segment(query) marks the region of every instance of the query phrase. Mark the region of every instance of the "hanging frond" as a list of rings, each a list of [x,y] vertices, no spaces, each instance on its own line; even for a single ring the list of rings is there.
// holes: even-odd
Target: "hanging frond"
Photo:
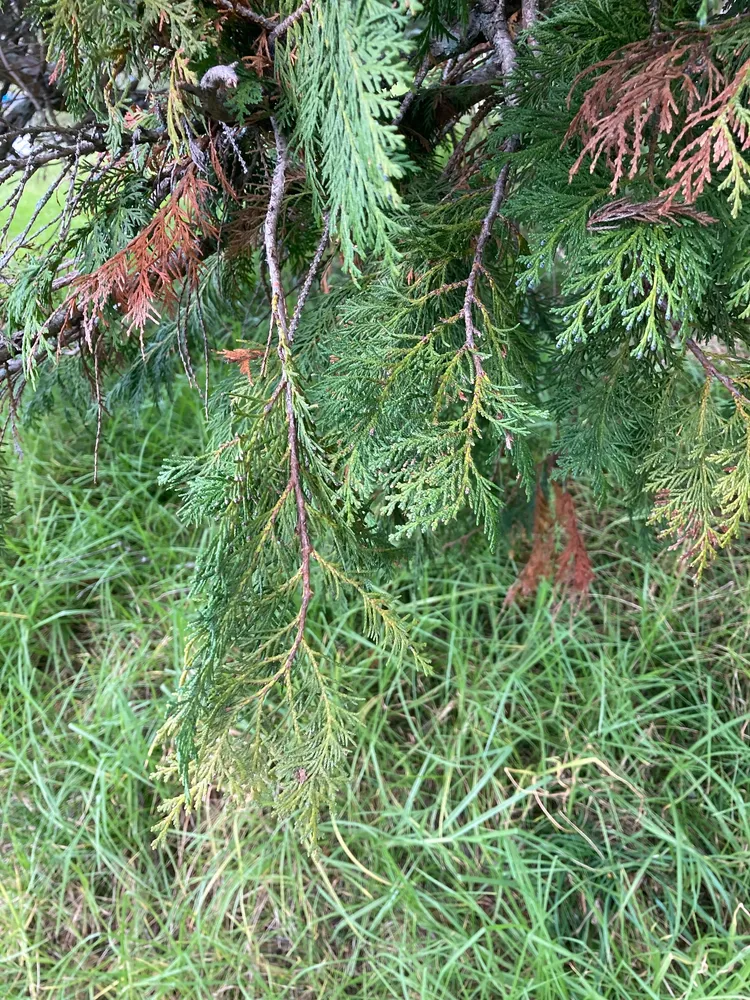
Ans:
[[[404,60],[404,31],[409,22],[408,3],[383,0],[327,0],[312,6],[309,13],[294,29],[295,61],[288,71],[296,125],[295,137],[305,151],[314,186],[330,214],[332,232],[340,238],[345,267],[357,271],[356,258],[372,253],[377,258],[392,256],[402,200],[396,182],[405,175],[404,139],[390,122],[398,111],[398,102],[391,94],[395,88],[408,86],[409,79]]]
[[[197,283],[200,263],[206,253],[204,241],[216,235],[216,227],[206,209],[206,197],[210,189],[209,183],[198,176],[194,165],[188,164],[164,205],[153,217],[146,227],[121,250],[95,271],[78,279],[66,305],[70,314],[77,309],[83,314],[86,337],[90,340],[94,323],[110,304],[117,308],[128,333],[136,329],[141,336],[147,324],[158,320],[163,312],[176,304],[182,283],[194,288]]]
[[[565,142],[579,136],[583,144],[580,153],[570,169],[571,178],[577,173],[586,158],[590,158],[590,172],[594,172],[600,158],[604,157],[613,172],[610,190],[613,194],[624,178],[634,179],[640,168],[644,152],[662,134],[672,134],[685,112],[692,112],[698,104],[713,103],[724,88],[724,76],[713,60],[708,35],[686,34],[673,39],[669,36],[645,39],[624,47],[609,58],[582,71],[573,82],[569,102],[576,87],[593,75],[597,77],[586,92],[565,136]]]

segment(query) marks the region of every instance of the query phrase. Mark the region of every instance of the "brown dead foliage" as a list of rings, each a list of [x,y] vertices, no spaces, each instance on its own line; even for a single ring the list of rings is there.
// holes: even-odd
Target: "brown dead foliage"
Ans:
[[[557,570],[555,576],[555,582],[562,585],[569,596],[575,601],[580,602],[585,600],[594,577],[594,571],[583,540],[578,528],[573,497],[567,490],[563,490],[558,482],[553,482],[555,497],[555,510],[557,519],[566,536],[566,543],[557,560]]]
[[[204,205],[210,184],[198,176],[194,164],[188,164],[166,201],[143,231],[97,270],[78,279],[66,304],[70,316],[77,310],[82,314],[84,333],[90,348],[94,326],[108,304],[112,303],[120,310],[127,332],[137,329],[141,336],[147,323],[160,317],[161,313],[177,303],[180,288],[186,283],[192,288],[197,285],[200,264],[204,254],[204,238],[216,236],[217,230]]]
[[[741,154],[750,148],[750,120],[747,109],[741,103],[741,95],[750,82],[750,60],[747,60],[721,91],[705,102],[689,115],[672,146],[671,151],[685,138],[702,129],[699,135],[688,142],[680,151],[668,175],[675,183],[663,193],[668,207],[679,194],[687,204],[693,203],[711,180],[713,171],[730,170],[730,177],[719,187],[741,188],[750,170]]]
[[[543,579],[553,578],[573,605],[579,606],[587,601],[590,588],[594,575],[592,564],[577,524],[575,507],[572,495],[557,483],[553,482],[555,501],[553,513],[540,482],[537,486],[531,551],[528,561],[505,597],[504,606],[510,605],[518,596],[529,597],[534,595]],[[556,526],[560,528],[566,540],[562,551],[556,552]]]
[[[507,592],[504,602],[504,606],[511,604],[519,594],[523,597],[532,596],[536,591],[542,579],[550,575],[554,560],[554,520],[541,484],[537,484],[533,526],[532,533],[532,549],[528,560],[517,580]]]
[[[682,220],[689,219],[703,225],[709,225],[717,221],[712,216],[689,205],[678,203],[669,204],[665,198],[657,198],[644,202],[632,202],[624,197],[607,203],[590,215],[586,226],[591,230],[602,230],[616,227],[620,222],[631,221],[658,224],[671,223],[679,226]]]
[[[583,142],[583,147],[570,172],[571,179],[587,157],[591,157],[590,172],[594,170],[600,158],[604,156],[614,174],[610,190],[614,194],[623,176],[636,177],[644,151],[644,137],[648,142],[660,134],[673,132],[685,111],[690,112],[706,101],[712,101],[724,86],[724,77],[712,59],[707,37],[685,35],[674,39],[667,37],[648,39],[623,47],[606,60],[588,67],[575,80],[570,95],[582,80],[603,70],[587,92],[566,133],[565,143],[577,135]]]
[[[587,68],[576,79],[568,99],[581,81],[597,73],[567,131],[564,143],[578,136],[583,146],[570,171],[571,180],[588,157],[592,173],[602,157],[613,175],[610,190],[614,194],[623,178],[634,179],[646,157],[650,170],[659,136],[673,136],[668,155],[678,154],[666,177],[675,182],[662,191],[659,199],[640,205],[641,212],[627,216],[650,222],[654,212],[661,217],[689,216],[683,207],[693,204],[711,180],[713,172],[727,170],[741,178],[750,172],[741,154],[750,147],[750,130],[747,110],[740,101],[750,81],[750,59],[728,75],[727,67],[720,67],[712,55],[709,32],[683,32],[676,37],[663,34],[623,47],[607,59]],[[741,187],[732,175],[722,186]]]
[[[251,367],[251,362],[260,359],[265,352],[261,349],[240,348],[236,349],[225,349],[219,352],[227,362],[238,364],[240,373],[244,375],[252,386],[253,382]]]

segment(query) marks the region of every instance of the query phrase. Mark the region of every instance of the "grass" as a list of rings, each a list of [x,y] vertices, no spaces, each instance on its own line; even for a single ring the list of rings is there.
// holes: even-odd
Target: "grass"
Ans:
[[[162,789],[149,778],[148,747],[179,676],[190,608],[186,592],[199,539],[180,526],[174,499],[155,485],[162,460],[177,451],[195,450],[201,432],[197,400],[186,394],[171,411],[148,410],[138,424],[121,417],[107,423],[100,487],[91,486],[91,441],[63,425],[26,438],[27,458],[14,466],[16,514],[8,530],[0,630],[0,996],[13,1000],[186,1000],[190,998],[370,998],[374,1000],[571,1000],[750,997],[750,815],[748,552],[728,557],[698,589],[673,574],[670,559],[643,561],[628,523],[589,512],[588,542],[599,571],[591,607],[573,618],[547,589],[526,609],[501,607],[515,567],[477,545],[453,550],[409,585],[436,667],[430,678],[392,671],[345,620],[331,638],[343,677],[358,694],[360,727],[333,825],[323,822],[319,856],[307,856],[289,826],[279,826],[252,803],[229,809],[217,791],[156,851],[150,845]]]

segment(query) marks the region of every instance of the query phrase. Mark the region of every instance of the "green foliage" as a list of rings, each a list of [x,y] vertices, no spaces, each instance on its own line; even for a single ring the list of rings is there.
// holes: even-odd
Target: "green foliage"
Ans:
[[[334,685],[335,661],[330,658],[330,639],[324,621],[307,628],[307,618],[342,609],[344,595],[359,603],[363,634],[401,663],[411,662],[428,668],[410,625],[370,580],[351,577],[337,560],[351,564],[364,544],[355,531],[337,526],[334,485],[312,432],[310,408],[292,381],[298,376],[287,370],[298,438],[307,516],[306,530],[315,541],[309,553],[300,535],[297,500],[287,467],[288,429],[281,404],[274,407],[266,420],[259,419],[267,403],[263,387],[249,384],[244,376],[218,402],[208,452],[164,473],[163,483],[177,485],[189,482],[182,511],[188,524],[210,518],[218,523],[212,545],[203,553],[197,569],[196,592],[206,596],[189,652],[190,679],[181,692],[177,713],[166,732],[176,727],[176,743],[185,792],[166,804],[162,835],[178,820],[183,805],[217,780],[234,790],[248,786],[261,801],[270,800],[282,816],[297,814],[300,831],[314,843],[318,812],[329,802],[351,737],[353,700],[341,678]],[[235,736],[236,731],[253,731],[249,745]]]
[[[557,308],[562,328],[557,345],[568,350],[572,344],[584,342],[591,333],[611,332],[619,327],[626,334],[633,334],[633,353],[640,358],[648,351],[663,353],[668,350],[676,328],[689,328],[699,315],[704,297],[711,287],[711,265],[719,249],[718,242],[710,231],[689,223],[679,227],[666,225],[658,226],[637,223],[613,231],[590,235],[578,250],[560,286],[566,304]]]
[[[148,44],[154,28],[172,48],[198,59],[207,50],[202,36],[206,28],[196,5],[192,0],[171,0],[167,5],[150,0],[139,3],[118,0],[34,0],[30,10],[45,34],[50,62],[57,63],[57,75],[65,91],[67,106],[73,114],[82,114],[87,109],[113,111],[126,100],[126,93],[121,93],[118,76],[137,77],[147,69]]]
[[[238,121],[242,124],[262,100],[263,92],[261,82],[255,74],[243,73],[239,76],[239,82],[227,101],[228,108],[237,116]]]
[[[340,237],[345,268],[356,270],[355,254],[372,253],[376,258],[393,255],[393,238],[398,229],[396,212],[402,201],[396,182],[405,175],[404,139],[389,122],[399,107],[391,92],[410,83],[404,63],[404,31],[409,21],[406,2],[392,3],[385,0],[330,0],[311,9],[311,16],[301,21],[295,35],[296,53],[293,65],[285,70],[289,75],[290,116],[295,124],[295,134],[313,168],[309,179],[321,205],[330,212],[332,230]]]
[[[554,573],[555,545],[567,537],[556,585],[578,605],[591,579],[572,496],[580,485],[644,518],[700,575],[722,548],[742,540],[750,509],[748,356],[750,307],[748,172],[750,16],[693,0],[551,0],[527,31],[518,30],[517,5],[459,0],[321,0],[312,4],[154,3],[37,0],[12,12],[14,56],[30,60],[40,31],[48,54],[27,86],[26,152],[12,131],[0,134],[0,178],[8,183],[0,361],[9,433],[21,438],[24,423],[62,409],[95,425],[95,453],[108,420],[172,397],[183,374],[205,412],[207,443],[166,463],[162,486],[183,496],[183,521],[208,529],[192,585],[196,609],[182,680],[162,736],[167,752],[163,774],[181,783],[166,805],[160,837],[218,785],[240,802],[249,791],[313,843],[357,745],[359,672],[336,643],[343,620],[395,675],[429,668],[407,581],[468,536],[498,551],[515,522],[534,523],[522,595]],[[33,210],[23,198],[42,172],[54,171]],[[13,100],[25,90],[0,68],[0,80]],[[561,499],[553,519],[545,497],[549,484]]]
[[[663,534],[683,549],[683,556],[700,573],[720,547],[728,545],[741,534],[747,519],[750,500],[748,453],[750,446],[750,414],[747,401],[741,398],[729,411],[725,400],[716,399],[707,381],[698,397],[694,386],[686,388],[675,387],[666,395],[654,451],[648,462],[648,487],[657,498],[651,520],[663,526]],[[747,364],[736,375],[737,385],[748,385]],[[667,438],[670,442],[669,459],[665,459]]]
[[[611,351],[606,335],[595,335],[551,362],[557,379],[552,395],[554,412],[560,429],[558,466],[561,472],[576,479],[589,478],[595,493],[601,499],[616,492],[625,497],[636,507],[642,500],[644,485],[642,469],[643,457],[653,449],[658,422],[654,418],[663,397],[668,377],[649,361],[634,358],[628,342],[624,340],[616,354]]]

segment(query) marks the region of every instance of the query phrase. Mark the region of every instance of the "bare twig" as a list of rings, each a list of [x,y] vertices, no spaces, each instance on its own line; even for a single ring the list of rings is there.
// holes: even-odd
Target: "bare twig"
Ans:
[[[275,138],[277,157],[271,181],[269,202],[264,224],[264,241],[268,271],[271,287],[271,303],[272,313],[286,339],[288,335],[288,321],[285,294],[282,281],[277,240],[278,225],[281,206],[285,190],[288,161],[288,148],[286,140],[274,116],[271,120]]]
[[[9,154],[0,159],[0,184],[19,171],[35,171],[46,164],[71,158],[78,159],[88,154],[109,152],[106,137],[106,126],[102,123],[81,123],[70,127],[31,127],[18,130],[18,135],[30,134],[37,139],[28,155],[24,156]],[[164,140],[164,132],[152,129],[138,129],[131,133],[124,133],[122,137],[122,151],[144,144],[151,145]],[[15,133],[5,132],[0,137],[4,141]]]
[[[539,0],[522,0],[521,19],[521,25],[524,30],[528,30],[538,19],[539,13]]]
[[[696,341],[692,338],[687,338],[685,342],[687,348],[692,352],[709,376],[717,380],[739,401],[746,405],[750,405],[750,401],[737,387],[734,381],[728,376],[719,371],[713,363],[704,353]]]
[[[282,377],[277,384],[273,392],[264,406],[264,415],[268,415],[273,408],[274,404],[281,394],[285,387],[285,382]]]
[[[463,82],[464,75],[468,72],[473,74],[475,67],[475,63],[478,58],[484,59],[491,50],[490,44],[485,40],[477,43],[467,52],[449,61],[450,69],[443,75],[443,82],[448,83],[452,83]]]
[[[502,74],[507,79],[516,67],[516,50],[508,26],[505,0],[485,0],[481,5],[485,12],[484,35],[491,42],[499,62]]]
[[[462,310],[465,324],[465,348],[472,353],[476,382],[485,374],[475,343],[477,331],[473,322],[473,307],[476,303],[476,282],[483,269],[484,252],[494,224],[505,196],[510,164],[506,163],[495,181],[492,198],[480,232],[468,281]],[[508,29],[505,0],[490,0],[485,6],[486,16],[485,35],[492,43],[498,57],[507,82],[516,65],[516,54],[514,45]],[[518,138],[512,138],[505,147],[511,150],[517,148]],[[515,95],[508,94],[505,102],[510,105],[515,103]]]
[[[319,267],[329,239],[330,223],[330,217],[327,211],[324,216],[324,228],[316,251],[309,268],[297,300],[289,329],[288,338],[289,343],[292,343],[301,318],[302,311],[311,289],[312,284]]]
[[[312,0],[304,0],[304,2],[292,13],[275,27],[272,31],[269,37],[269,43],[272,44],[282,36],[308,11],[312,5]]]
[[[43,196],[37,203],[22,233],[13,240],[0,258],[0,272],[23,246],[25,241],[43,209],[52,197],[63,180],[75,165],[69,163],[66,168],[55,178]]]
[[[493,226],[505,197],[506,183],[510,167],[507,163],[502,169],[495,183],[489,209],[483,221],[479,237],[477,241],[472,267],[468,279],[463,308],[463,313],[466,333],[465,338],[465,346],[472,354],[476,377],[484,376],[484,369],[476,349],[475,340],[476,329],[473,322],[473,306],[476,302],[476,283],[483,266],[483,259],[485,248],[490,237]]]
[[[409,108],[413,102],[432,64],[432,57],[428,54],[424,59],[415,77],[411,87],[403,99],[396,115],[392,120],[392,124],[396,126],[400,124]]]
[[[24,173],[13,189],[10,196],[2,206],[1,210],[8,208],[8,214],[0,236],[0,245],[1,247],[4,243],[13,221],[21,198],[25,189],[26,184],[34,169],[31,159],[28,159],[24,168]]]
[[[497,102],[497,98],[493,97],[486,99],[480,106],[446,164],[442,173],[443,178],[449,177],[453,172],[463,156],[470,140],[472,136],[480,124],[485,119]]]
[[[276,22],[256,12],[240,3],[232,3],[231,0],[217,0],[218,6],[227,11],[238,15],[270,31],[274,30],[276,26]]]
[[[660,30],[660,0],[648,0],[648,5],[651,23],[651,33],[653,37],[658,34]]]

